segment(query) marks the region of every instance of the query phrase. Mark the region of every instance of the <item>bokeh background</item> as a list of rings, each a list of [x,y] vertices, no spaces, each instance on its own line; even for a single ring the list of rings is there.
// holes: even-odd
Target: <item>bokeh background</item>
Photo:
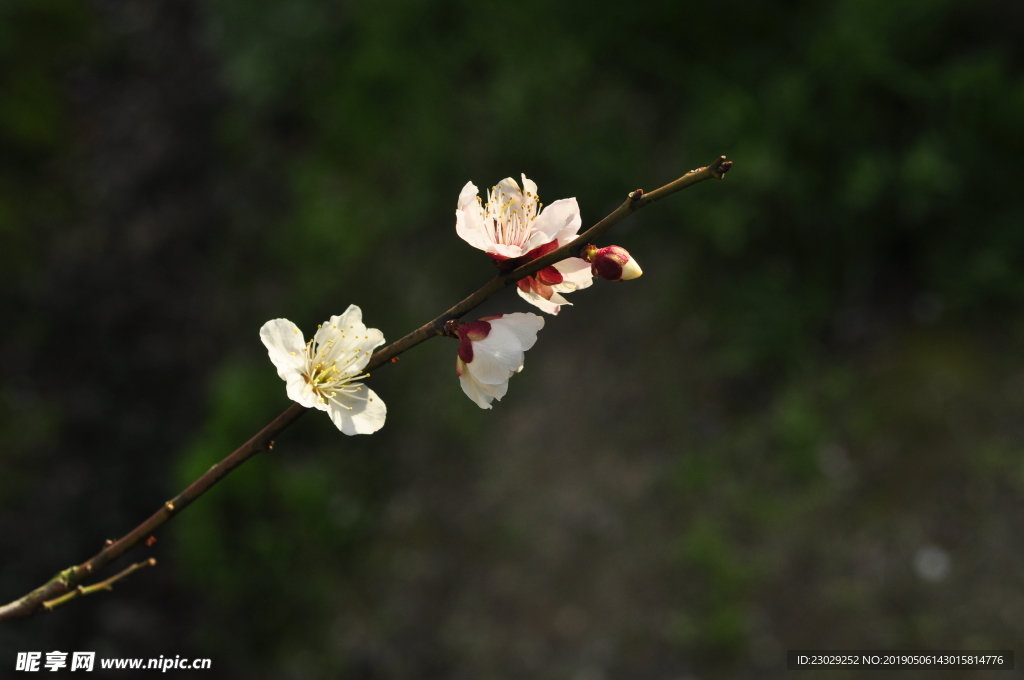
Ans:
[[[352,303],[394,340],[470,293],[494,273],[490,261],[455,237],[453,212],[460,187],[527,173],[546,201],[577,196],[588,227],[639,186],[650,190],[725,153],[737,164],[725,181],[701,184],[636,214],[601,241],[628,247],[646,271],[637,282],[594,285],[545,327],[503,402],[484,412],[463,396],[454,373],[455,343],[441,338],[416,348],[371,381],[390,409],[386,428],[372,437],[342,437],[324,416],[309,415],[158,534],[155,546],[131,554],[160,560],[114,590],[0,629],[0,668],[13,669],[15,651],[93,650],[102,656],[209,656],[218,678],[522,678],[583,680],[783,677],[786,648],[1014,648],[1024,635],[1024,222],[1019,159],[1024,149],[1024,5],[1014,0],[857,0],[503,4],[410,0],[370,5],[316,0],[3,0],[0,20],[0,599],[10,601],[125,532],[289,404],[256,332],[266,319],[285,316],[307,329]],[[509,290],[480,313],[532,310]]]

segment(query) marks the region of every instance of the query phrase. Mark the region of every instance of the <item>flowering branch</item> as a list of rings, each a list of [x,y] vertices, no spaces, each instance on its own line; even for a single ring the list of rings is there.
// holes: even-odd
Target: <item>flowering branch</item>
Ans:
[[[275,437],[302,416],[308,409],[298,403],[294,403],[247,442],[213,467],[133,530],[116,541],[108,541],[105,547],[88,561],[60,572],[45,584],[16,600],[0,607],[0,621],[32,615],[43,609],[48,611],[72,599],[101,590],[109,590],[114,582],[143,567],[155,564],[155,559],[137,563],[113,577],[92,586],[80,586],[82,581],[151,536],[153,532],[207,491],[229,473],[257,453],[271,451]],[[692,170],[673,182],[649,193],[638,190],[632,192],[621,206],[569,243],[511,270],[500,273],[478,290],[433,320],[373,354],[363,370],[368,373],[429,338],[444,335],[446,322],[459,318],[502,290],[520,280],[567,258],[579,256],[582,249],[634,212],[680,190],[709,179],[722,179],[733,164],[722,156],[708,166]]]
[[[571,242],[547,254],[510,271],[499,274],[477,291],[422,327],[385,347],[373,355],[364,370],[371,371],[414,346],[432,337],[444,334],[444,326],[447,321],[461,317],[506,287],[555,263],[570,257],[578,256],[583,247],[595,240],[635,211],[680,190],[709,179],[722,179],[733,164],[722,156],[710,165],[690,171],[678,179],[650,193],[645,193],[641,190],[631,192],[625,203]]]

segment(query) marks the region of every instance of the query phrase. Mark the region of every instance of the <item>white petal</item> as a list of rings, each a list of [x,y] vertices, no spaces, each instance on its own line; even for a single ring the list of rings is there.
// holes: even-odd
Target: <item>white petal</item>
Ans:
[[[485,339],[473,342],[473,360],[467,364],[468,369],[478,381],[491,385],[507,381],[511,374],[520,370],[523,364],[523,347],[519,337],[505,325],[491,323],[491,332]]]
[[[344,316],[334,315],[322,324],[314,335],[314,341],[318,356],[314,361],[315,364],[320,361],[329,362],[337,358],[357,336],[354,329],[350,329],[344,322]]]
[[[289,398],[303,406],[309,408],[316,408],[320,410],[328,410],[324,404],[319,403],[319,396],[310,388],[308,382],[301,374],[297,374],[287,380],[286,391]]]
[[[564,228],[557,234],[558,246],[564,246],[577,238],[580,225],[571,225]]]
[[[496,243],[498,244],[489,245],[486,251],[490,254],[496,254],[510,259],[522,256],[526,251],[519,246]]]
[[[630,257],[622,267],[622,271],[621,278],[623,281],[630,280],[640,277],[643,273],[635,258]]]
[[[362,391],[357,393],[358,397],[340,391],[335,398],[340,401],[340,405],[332,401],[328,402],[328,411],[334,424],[346,435],[365,434],[370,434],[380,429],[384,425],[387,411],[384,403],[373,390],[363,386]]]
[[[521,174],[522,184],[522,189],[524,194],[529,194],[531,198],[535,201],[538,197],[537,187],[536,183],[526,177],[525,174]]]
[[[554,315],[559,313],[561,305],[572,305],[557,293],[553,294],[550,300],[544,298],[532,290],[526,292],[517,287],[518,294],[525,300],[547,313]]]
[[[545,324],[544,318],[538,315],[530,313],[515,313],[503,315],[500,319],[489,320],[492,328],[492,335],[495,331],[495,328],[509,332],[515,335],[523,351],[529,350],[535,344],[538,332]]]
[[[563,275],[563,282],[553,285],[554,290],[561,292],[570,292],[586,288],[593,284],[593,276],[591,272],[591,264],[580,258],[569,258],[553,265]]]
[[[491,385],[481,383],[473,377],[472,373],[468,371],[464,371],[459,377],[461,386],[465,394],[478,405],[481,409],[492,409],[491,402],[495,399],[499,400],[506,394],[508,387],[508,382],[506,381],[499,384]]]
[[[355,375],[367,364],[374,348],[384,343],[384,336],[380,330],[366,327],[363,323],[361,309],[355,305],[350,305],[342,315],[333,316],[323,324],[314,337],[318,352],[325,363],[337,361],[343,373]]]
[[[464,211],[479,204],[478,200],[479,194],[478,188],[470,180],[461,190],[458,202],[457,210]]]
[[[534,230],[524,244],[521,249],[524,254],[536,248],[555,240],[555,238],[548,235],[542,231]]]
[[[582,223],[579,208],[575,198],[559,199],[550,205],[545,207],[533,223],[534,229],[545,234],[546,238],[541,244],[549,242],[564,233],[573,235],[577,233]]]
[[[301,376],[305,368],[306,348],[304,338],[295,324],[287,319],[275,319],[265,323],[260,330],[260,337],[267,349],[270,359],[278,370],[278,375],[287,382],[296,376]]]
[[[572,303],[570,303],[563,297],[556,292],[552,296],[549,301],[552,303],[562,306],[567,305],[572,307]]]
[[[486,251],[491,244],[491,240],[484,226],[482,205],[479,200],[478,188],[471,182],[467,182],[460,193],[456,215],[456,229],[458,235],[474,247]]]
[[[519,186],[513,178],[509,177],[502,180],[497,184],[496,191],[497,204],[503,206],[510,200],[514,200],[518,202],[522,202],[524,198],[523,194]],[[492,196],[492,202],[496,199]]]
[[[343,313],[338,320],[347,326],[352,325],[365,327],[363,324],[361,308],[351,303],[348,308]]]
[[[470,206],[469,210],[456,210],[456,229],[458,236],[475,248],[486,251],[493,245],[492,240],[485,230],[482,216],[476,206]]]

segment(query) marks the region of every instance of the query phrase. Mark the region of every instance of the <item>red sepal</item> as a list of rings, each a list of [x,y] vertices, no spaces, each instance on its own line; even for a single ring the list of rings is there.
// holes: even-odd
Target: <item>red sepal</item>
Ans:
[[[537,259],[555,250],[559,247],[557,238],[551,241],[535,248],[525,254],[523,258],[527,260],[532,260]]]
[[[552,286],[563,282],[563,275],[553,266],[549,266],[540,270],[534,275],[537,281],[543,284]]]
[[[622,274],[622,266],[611,257],[598,257],[592,264],[592,273],[596,276],[609,281],[617,281],[621,280]]]
[[[473,351],[472,342],[483,340],[489,335],[491,328],[491,324],[485,320],[479,320],[463,324],[457,330],[460,339],[459,356],[466,364],[470,363],[473,359]]]
[[[535,248],[523,255],[515,258],[509,258],[500,255],[488,253],[488,255],[499,269],[504,272],[513,270],[528,262],[543,256],[553,251],[559,247],[558,239],[554,240]]]
[[[468,363],[472,362],[474,353],[473,352],[472,341],[467,337],[461,337],[459,347],[458,356],[464,363]],[[458,364],[457,366],[457,372],[458,370]]]

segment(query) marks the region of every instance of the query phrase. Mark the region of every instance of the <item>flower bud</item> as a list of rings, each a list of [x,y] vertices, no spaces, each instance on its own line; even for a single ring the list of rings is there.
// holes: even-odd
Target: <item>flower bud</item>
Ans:
[[[599,249],[592,245],[587,245],[580,254],[582,258],[591,263],[592,275],[611,281],[623,281],[637,278],[643,274],[641,268],[625,249],[614,245]]]

